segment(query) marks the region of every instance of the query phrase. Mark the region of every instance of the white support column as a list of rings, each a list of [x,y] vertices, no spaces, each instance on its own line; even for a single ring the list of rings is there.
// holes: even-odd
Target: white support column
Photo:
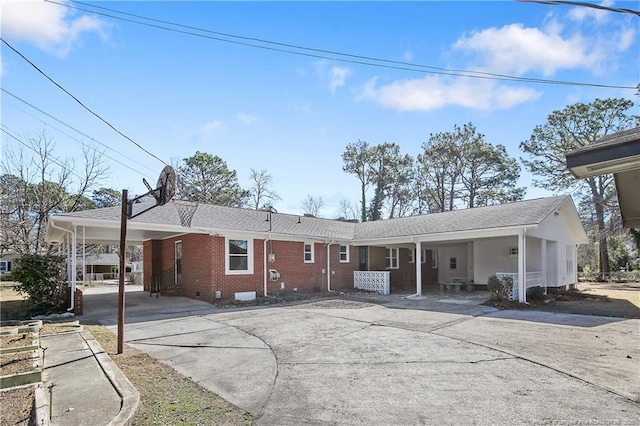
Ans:
[[[415,246],[416,254],[415,258],[416,272],[416,294],[418,297],[422,295],[422,256],[421,243],[416,241]]]
[[[518,299],[520,303],[526,303],[526,236],[526,231],[523,229],[518,235]]]
[[[76,288],[77,280],[77,227],[78,226],[74,225],[72,236],[72,240],[71,255],[72,256],[71,263],[71,269],[72,273],[71,280],[70,310],[74,310],[74,297]]]
[[[547,240],[542,238],[541,243],[541,271],[542,275],[541,277],[542,283],[541,283],[544,288],[544,294],[547,294]]]
[[[467,278],[467,282],[474,280],[474,261],[473,242],[468,242],[467,245],[467,272],[466,274]]]

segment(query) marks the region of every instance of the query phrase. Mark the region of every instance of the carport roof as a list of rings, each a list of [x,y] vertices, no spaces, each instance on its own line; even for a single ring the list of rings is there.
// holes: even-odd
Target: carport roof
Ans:
[[[215,234],[244,233],[268,235],[272,238],[301,240],[308,239],[353,243],[372,240],[478,230],[486,230],[533,226],[538,225],[567,201],[571,202],[571,197],[566,195],[521,201],[512,203],[417,216],[383,220],[373,222],[357,223],[278,213],[268,214],[262,211],[203,204],[198,205],[191,223],[191,227],[182,227],[176,203],[171,202],[166,205],[152,209],[128,221],[128,242],[137,243],[150,239],[161,239],[186,233],[202,233]],[[61,241],[66,233],[59,228],[71,230],[74,225],[85,227],[87,242],[118,241],[119,234],[121,207],[112,207],[62,214],[51,217],[47,235],[48,241]],[[135,213],[148,208],[149,204],[135,204]]]

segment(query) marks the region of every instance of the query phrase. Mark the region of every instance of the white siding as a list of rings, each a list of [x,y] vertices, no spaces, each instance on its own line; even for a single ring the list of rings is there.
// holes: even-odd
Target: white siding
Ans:
[[[518,260],[517,256],[509,257],[509,249],[518,246],[518,241],[516,236],[504,237],[478,240],[474,241],[474,282],[478,284],[486,284],[489,276],[493,275],[497,272],[517,272],[518,264]]]
[[[467,279],[472,277],[467,277],[467,265],[468,261],[467,256],[467,243],[457,245],[445,246],[438,246],[438,282],[446,282],[455,279]],[[456,269],[450,269],[450,262],[451,258],[456,258]]]
[[[527,272],[536,272],[542,270],[541,251],[541,241],[540,239],[527,236],[526,241],[526,253],[527,257],[526,262],[526,266]]]
[[[557,242],[553,241],[547,241],[547,287],[558,287],[558,261],[557,256],[558,246]]]

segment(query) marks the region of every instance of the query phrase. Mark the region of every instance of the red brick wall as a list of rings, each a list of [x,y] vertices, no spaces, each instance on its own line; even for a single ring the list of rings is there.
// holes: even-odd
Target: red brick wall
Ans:
[[[184,296],[215,302],[215,291],[220,291],[221,299],[232,299],[236,292],[256,291],[257,295],[262,295],[264,291],[264,240],[253,240],[253,274],[227,275],[225,271],[225,247],[226,241],[224,237],[195,234],[191,234],[160,241],[148,241],[144,243],[145,290],[149,288],[150,276],[174,268],[175,241],[181,240],[183,252],[182,285]],[[267,253],[271,252],[275,253],[275,262],[267,262],[267,269],[276,269],[280,274],[280,278],[275,282],[268,280],[267,285],[267,294],[296,291],[307,293],[327,290],[327,245],[323,243],[314,243],[314,263],[304,263],[304,243],[288,241],[267,241]],[[346,291],[353,288],[353,271],[358,270],[358,247],[349,245],[349,263],[341,263],[339,259],[339,244],[331,244],[330,249],[331,290],[336,291]],[[399,269],[391,270],[391,292],[415,290],[415,263],[409,263],[411,249],[401,248],[399,252]],[[369,247],[370,270],[385,270],[385,247]],[[438,270],[432,270],[430,253],[428,253],[427,263],[423,265],[423,283],[431,282]],[[284,291],[281,288],[281,282],[285,283]]]
[[[225,246],[226,242],[224,237],[211,237],[211,254],[209,267],[211,270],[211,285],[213,297],[215,297],[215,291],[220,291],[222,299],[232,299],[236,292],[256,291],[257,295],[262,295],[263,291],[263,247],[262,240],[253,240],[253,274],[230,275],[226,275],[225,270]]]
[[[77,316],[82,316],[83,314],[83,292],[79,289],[76,288],[74,296],[74,314]]]
[[[415,263],[409,263],[411,252],[414,249],[400,248],[399,251],[399,257],[398,261],[399,269],[390,269],[390,292],[403,292],[416,290],[416,282]]]
[[[214,239],[208,235],[202,234],[189,234],[173,240],[173,243],[178,240],[182,241],[182,268],[181,283],[184,296],[204,300],[211,302],[214,298],[213,290],[211,285],[212,277],[209,265],[212,259],[211,253],[211,249]]]

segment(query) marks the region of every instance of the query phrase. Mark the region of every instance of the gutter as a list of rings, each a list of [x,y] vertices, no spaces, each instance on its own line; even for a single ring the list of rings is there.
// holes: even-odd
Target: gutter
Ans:
[[[67,309],[67,312],[74,310],[75,294],[75,274],[76,276],[75,270],[73,272],[71,286],[72,289],[70,297],[70,308]],[[73,236],[74,235],[73,231],[57,226],[53,221],[49,224],[52,228],[57,229],[70,234]],[[67,256],[69,256],[69,253],[67,253]],[[71,269],[75,269],[75,267],[74,268]]]

